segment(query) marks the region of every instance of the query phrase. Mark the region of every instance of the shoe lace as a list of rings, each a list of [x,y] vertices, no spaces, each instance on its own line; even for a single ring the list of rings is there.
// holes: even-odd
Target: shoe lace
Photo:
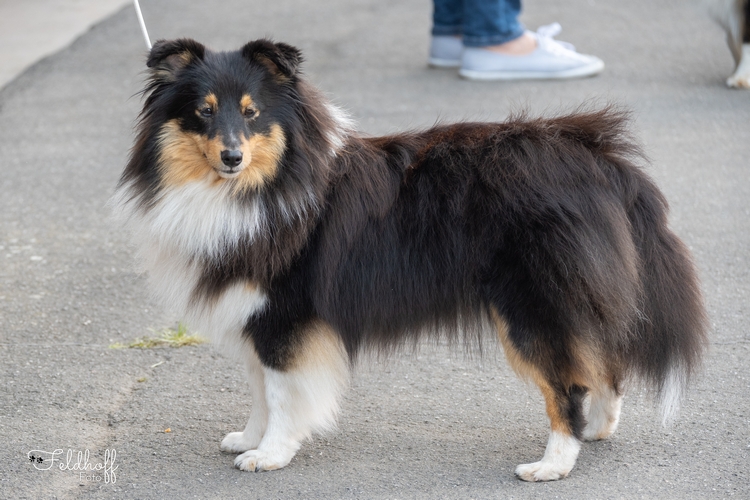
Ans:
[[[536,34],[539,38],[544,38],[550,47],[560,46],[565,49],[575,52],[575,46],[568,42],[556,40],[553,38],[562,32],[562,28],[559,23],[555,22],[550,24],[541,26],[537,29]]]

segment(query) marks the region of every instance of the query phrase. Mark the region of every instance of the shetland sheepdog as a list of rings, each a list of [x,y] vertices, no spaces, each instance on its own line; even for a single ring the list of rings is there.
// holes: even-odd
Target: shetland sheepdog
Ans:
[[[617,427],[624,384],[635,377],[653,386],[669,416],[705,350],[706,318],[694,269],[687,248],[667,227],[667,201],[642,169],[645,159],[626,131],[627,114],[611,107],[545,119],[514,116],[504,123],[462,123],[381,137],[367,137],[300,75],[301,54],[295,47],[263,39],[251,42],[234,52],[213,52],[191,39],[156,42],[147,59],[150,73],[134,148],[115,193],[114,204],[131,228],[139,256],[156,296],[194,328],[241,358],[248,372],[253,406],[245,429],[225,436],[220,449],[239,454],[234,463],[241,470],[262,471],[286,467],[305,439],[334,425],[339,401],[357,355],[368,349],[388,352],[429,335],[472,344],[485,333],[498,338],[514,371],[540,386],[552,428],[542,460],[516,467],[522,480],[543,481],[566,477],[574,466],[582,441],[607,438]],[[583,402],[590,397],[589,411],[585,416]]]

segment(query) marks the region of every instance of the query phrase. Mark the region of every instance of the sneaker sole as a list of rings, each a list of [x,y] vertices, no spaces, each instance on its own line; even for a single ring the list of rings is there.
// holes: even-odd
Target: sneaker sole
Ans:
[[[598,61],[597,63],[586,66],[558,72],[530,71],[483,71],[463,69],[459,69],[459,75],[464,78],[471,80],[481,80],[485,81],[498,80],[540,80],[563,79],[580,78],[589,76],[593,76],[602,72],[604,68],[604,62]]]

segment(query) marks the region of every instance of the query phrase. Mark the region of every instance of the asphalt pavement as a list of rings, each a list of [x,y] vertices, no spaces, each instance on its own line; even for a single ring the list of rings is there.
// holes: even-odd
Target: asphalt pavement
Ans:
[[[549,430],[540,393],[515,377],[497,346],[488,346],[482,355],[430,344],[391,359],[367,359],[353,374],[337,430],[305,444],[287,469],[259,474],[238,471],[231,466],[234,456],[218,451],[222,436],[243,427],[252,404],[239,366],[207,345],[180,348],[110,349],[111,343],[126,343],[176,322],[149,298],[143,277],[135,273],[128,235],[110,221],[107,203],[127,158],[140,101],[146,52],[131,5],[100,22],[63,50],[35,64],[0,90],[0,384],[0,498],[619,498],[675,499],[750,498],[750,93],[724,88],[733,63],[722,33],[700,5],[684,1],[540,0],[526,2],[523,21],[531,28],[557,21],[564,27],[559,38],[605,60],[605,73],[592,79],[557,82],[476,83],[460,80],[454,71],[426,68],[431,6],[427,0],[225,1],[141,0],[152,38],[193,37],[215,49],[230,49],[264,35],[302,48],[307,77],[354,117],[364,133],[379,134],[457,120],[501,120],[518,109],[544,115],[613,101],[633,109],[633,130],[652,160],[651,173],[671,203],[671,225],[693,251],[701,276],[712,326],[710,352],[674,427],[662,429],[653,403],[638,386],[627,391],[619,431],[608,441],[584,444],[576,467],[566,480],[541,484],[524,483],[513,477],[514,466],[541,458]],[[89,450],[89,465],[103,464],[116,451],[114,477],[106,470],[76,471],[77,453]]]
[[[51,55],[68,45],[94,24],[126,5],[127,0],[0,0],[0,47],[4,48],[0,54],[0,87],[13,79],[21,72],[41,58]]]

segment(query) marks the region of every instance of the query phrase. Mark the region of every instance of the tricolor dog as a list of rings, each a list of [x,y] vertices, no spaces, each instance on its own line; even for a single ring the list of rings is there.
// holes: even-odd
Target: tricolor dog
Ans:
[[[667,201],[642,169],[645,160],[627,133],[624,113],[609,108],[544,119],[516,116],[503,123],[461,123],[381,137],[365,136],[300,75],[301,52],[287,44],[256,40],[233,52],[213,52],[191,39],[156,42],[148,59],[150,77],[133,152],[116,190],[114,205],[128,223],[155,296],[193,327],[241,357],[249,375],[253,406],[245,429],[227,434],[220,448],[238,454],[234,464],[242,470],[261,471],[284,468],[311,434],[331,427],[357,355],[371,349],[387,351],[431,335],[469,342],[484,334],[499,338],[511,367],[540,387],[552,427],[546,452],[539,461],[517,466],[516,475],[529,482],[564,478],[572,470],[583,441],[604,439],[617,429],[624,383],[637,378],[654,387],[667,415],[674,409],[686,383],[700,362],[706,340],[706,318],[693,264],[685,246],[667,226]],[[590,409],[584,414],[584,398],[590,398]]]

